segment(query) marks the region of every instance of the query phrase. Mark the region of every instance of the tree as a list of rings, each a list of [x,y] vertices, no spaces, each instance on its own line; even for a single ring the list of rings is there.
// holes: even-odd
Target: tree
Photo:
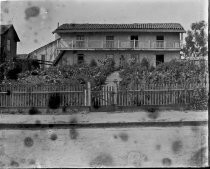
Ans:
[[[187,57],[196,57],[198,58],[203,56],[204,57],[207,53],[207,36],[206,31],[207,23],[206,25],[205,21],[200,21],[191,24],[191,30],[188,30],[187,33],[187,37],[185,39],[186,44],[184,46],[182,51],[183,51],[185,59]]]

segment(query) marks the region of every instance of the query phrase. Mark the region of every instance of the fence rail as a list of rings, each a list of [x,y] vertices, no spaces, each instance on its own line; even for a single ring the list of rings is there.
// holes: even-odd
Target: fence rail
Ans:
[[[59,93],[59,105],[62,106],[85,106],[86,102],[86,93],[85,86],[80,85],[76,86],[68,85],[45,85],[37,86],[17,85],[13,85],[9,86],[1,85],[0,88],[0,107],[48,107],[50,98],[55,98],[57,93],[58,95]]]
[[[56,101],[56,97],[58,97],[59,106],[93,106],[95,107],[116,105],[119,106],[132,106],[155,105],[183,105],[191,103],[191,98],[195,91],[195,89],[206,88],[206,83],[197,83],[175,84],[136,84],[131,87],[127,88],[116,86],[106,86],[102,87],[102,90],[96,91],[91,89],[90,83],[84,85],[71,85],[67,84],[63,85],[62,84],[31,86],[33,85],[0,85],[0,108],[23,107],[49,107],[50,101],[52,105]]]

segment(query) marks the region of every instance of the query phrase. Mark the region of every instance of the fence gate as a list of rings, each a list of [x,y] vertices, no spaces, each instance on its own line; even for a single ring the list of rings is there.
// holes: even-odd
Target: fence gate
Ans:
[[[97,109],[101,107],[105,107],[112,106],[115,104],[116,104],[116,97],[117,95],[116,88],[113,87],[115,86],[103,86],[101,90],[97,91],[93,90],[92,92],[91,90],[91,103],[92,107]]]

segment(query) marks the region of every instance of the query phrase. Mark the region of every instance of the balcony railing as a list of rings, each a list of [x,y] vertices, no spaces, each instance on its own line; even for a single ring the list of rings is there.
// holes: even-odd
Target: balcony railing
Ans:
[[[108,40],[104,41],[100,40],[78,40],[66,41],[62,39],[61,39],[58,44],[57,47],[58,49],[63,50],[68,50],[91,49],[115,49],[134,49],[138,50],[145,49],[180,49],[181,47],[180,41],[156,41],[141,41],[133,40],[129,41],[113,40]]]

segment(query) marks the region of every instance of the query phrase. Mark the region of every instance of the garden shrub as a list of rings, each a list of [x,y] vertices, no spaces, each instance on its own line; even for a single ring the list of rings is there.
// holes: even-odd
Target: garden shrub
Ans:
[[[190,99],[191,101],[190,106],[189,104],[189,109],[194,110],[207,110],[208,106],[208,97],[207,93],[206,88],[198,88],[194,90],[193,94]]]
[[[149,61],[145,58],[143,58],[140,64],[140,66],[141,66],[148,70],[150,68],[150,64]]]
[[[90,63],[90,67],[97,67],[97,61],[96,63],[95,59],[92,59]]]

